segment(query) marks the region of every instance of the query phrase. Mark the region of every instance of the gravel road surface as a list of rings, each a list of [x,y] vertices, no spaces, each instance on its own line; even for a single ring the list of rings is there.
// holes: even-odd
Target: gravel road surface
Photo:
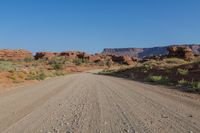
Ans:
[[[183,93],[177,91],[158,86],[155,86],[134,81],[118,78],[87,73],[81,73],[71,75],[53,78],[31,85],[25,87],[21,87],[4,93],[0,94],[0,132],[3,133],[125,133],[127,132],[134,133],[200,133],[200,101],[181,95]]]

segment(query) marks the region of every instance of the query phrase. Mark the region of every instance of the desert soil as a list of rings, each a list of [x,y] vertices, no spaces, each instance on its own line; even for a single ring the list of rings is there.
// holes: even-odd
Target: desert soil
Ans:
[[[22,87],[0,94],[0,132],[3,133],[52,133],[56,132],[65,133],[114,133],[131,132],[146,133],[150,132],[155,133],[200,133],[200,101],[190,97],[181,92],[159,86],[155,86],[129,80],[90,73],[81,73],[49,79],[32,85]]]

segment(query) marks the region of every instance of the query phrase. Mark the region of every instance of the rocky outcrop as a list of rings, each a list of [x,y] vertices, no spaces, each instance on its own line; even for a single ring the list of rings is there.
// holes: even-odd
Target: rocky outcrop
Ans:
[[[152,56],[167,55],[168,53],[168,49],[167,51],[168,46],[163,46],[165,47],[160,47],[144,48],[111,48],[109,49],[107,48],[103,50],[102,54],[109,55],[116,55],[120,56],[127,55],[131,57],[135,57],[142,58]],[[183,44],[181,45],[177,45],[180,46],[186,46],[190,48],[192,50],[193,54],[200,54],[200,44]]]
[[[101,62],[109,62],[109,64],[112,64],[113,62],[121,64],[125,64],[130,65],[136,63],[138,59],[134,57],[126,56],[128,55],[124,56],[109,55],[97,54],[86,54],[85,52],[75,51],[67,51],[65,52],[58,53],[54,52],[37,52],[35,56],[35,58],[36,60],[41,59],[49,60],[53,58],[54,57],[62,57],[68,60],[81,59],[87,60],[88,62],[92,62],[96,63]]]
[[[64,52],[61,52],[59,56],[61,56],[71,60],[71,59],[82,58],[83,59],[86,55],[86,53],[85,52],[75,51],[68,51]]]
[[[59,52],[61,53],[57,52],[38,52],[35,54],[35,58],[36,60],[41,59],[49,60],[53,58],[54,57],[63,57],[67,59],[72,60],[78,58],[83,58],[87,55],[86,54],[85,52],[75,51],[67,51],[65,52]]]
[[[136,58],[131,58],[131,57],[126,55],[124,56],[110,55],[113,62],[115,62],[121,64],[131,65],[135,63],[137,60]]]
[[[61,53],[51,52],[37,52],[34,57],[35,57],[36,60],[41,59],[49,60],[50,59],[54,57],[59,55]]]
[[[0,50],[0,60],[23,60],[27,58],[32,58],[33,56],[31,51],[23,50],[21,49],[17,50],[13,50],[3,49],[5,50]]]
[[[168,48],[169,54],[167,54],[171,57],[175,57],[182,58],[189,61],[193,60],[195,58],[193,52],[189,47],[185,46],[171,46],[169,47]]]
[[[93,55],[89,55],[85,58],[90,62],[98,62],[102,61],[103,58],[99,57],[101,56]]]

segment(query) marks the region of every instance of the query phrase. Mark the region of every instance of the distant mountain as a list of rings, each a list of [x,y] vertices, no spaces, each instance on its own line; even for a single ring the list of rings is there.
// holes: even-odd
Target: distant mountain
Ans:
[[[103,54],[110,55],[108,54],[121,55],[128,55],[132,57],[136,57],[141,58],[148,56],[157,55],[164,55],[168,54],[167,48],[170,46],[162,46],[164,47],[160,47],[144,48],[105,48],[102,53]],[[181,45],[177,45],[180,46],[187,46],[192,49],[192,50],[194,54],[198,54],[199,56],[200,52],[200,44],[183,44]]]

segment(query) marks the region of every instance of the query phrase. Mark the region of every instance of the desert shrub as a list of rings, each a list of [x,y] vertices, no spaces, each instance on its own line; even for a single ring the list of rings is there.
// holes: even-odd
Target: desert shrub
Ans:
[[[22,72],[20,72],[17,74],[20,79],[25,79],[26,75]]]
[[[36,74],[30,74],[24,79],[27,80],[42,80],[46,79],[47,75],[43,72]]]
[[[84,62],[83,59],[77,58],[73,60],[73,63],[76,65],[80,65]]]
[[[194,81],[190,82],[183,79],[178,81],[178,85],[183,86],[187,88],[187,91],[192,92],[200,92],[200,82],[196,81]]]
[[[162,78],[162,76],[149,76],[149,80],[153,82],[156,82],[161,80]]]
[[[45,73],[41,72],[43,73],[41,73],[37,76],[37,80],[44,80],[46,77]]]
[[[193,91],[200,92],[200,82],[191,82],[189,85],[189,91]]]
[[[64,76],[65,74],[65,73],[61,71],[57,71],[53,73],[55,76]]]
[[[33,57],[28,57],[23,60],[28,63],[28,62],[32,62],[34,60]]]
[[[106,62],[102,61],[97,62],[95,63],[98,64],[100,66],[105,66],[106,64]]]
[[[168,82],[168,78],[167,77],[152,75],[154,76],[149,76],[148,79],[148,81],[161,84],[167,84]]]
[[[17,78],[16,75],[12,74],[13,75],[8,76],[8,78],[14,81],[16,81]]]
[[[182,79],[178,81],[178,85],[185,86],[183,85],[188,85],[188,81],[187,81],[183,79]]]
[[[184,69],[178,68],[177,71],[178,74],[183,75],[187,75],[188,74],[188,70],[186,69]]]
[[[59,69],[63,69],[64,67],[64,65],[60,63],[55,63],[51,65],[53,66],[53,68],[57,70]]]
[[[82,62],[83,63],[88,63],[89,62],[88,59],[83,58],[82,60],[81,58]]]
[[[98,73],[99,74],[103,74],[107,75],[111,74],[115,72],[114,70],[105,69]]]
[[[28,77],[25,78],[25,80],[36,80],[35,75],[30,74],[26,76]]]
[[[105,64],[106,64],[107,67],[111,67],[112,63],[111,62],[106,60]]]
[[[16,69],[14,68],[18,67],[14,65],[13,62],[9,61],[0,61],[0,70],[3,71],[11,71]]]
[[[164,60],[166,61],[164,62],[171,64],[184,64],[188,63],[188,62],[182,59],[178,58],[168,58]]]
[[[167,69],[164,71],[168,74],[169,74],[173,71],[171,69]]]
[[[59,70],[64,69],[65,65],[65,59],[61,58],[52,58],[49,62],[48,64],[52,66],[54,68],[52,69]]]
[[[142,64],[146,69],[153,69],[151,68],[158,65],[156,61],[154,60],[150,60],[145,62]]]
[[[196,63],[199,63],[200,61],[200,56],[196,57],[196,59],[192,62]]]

